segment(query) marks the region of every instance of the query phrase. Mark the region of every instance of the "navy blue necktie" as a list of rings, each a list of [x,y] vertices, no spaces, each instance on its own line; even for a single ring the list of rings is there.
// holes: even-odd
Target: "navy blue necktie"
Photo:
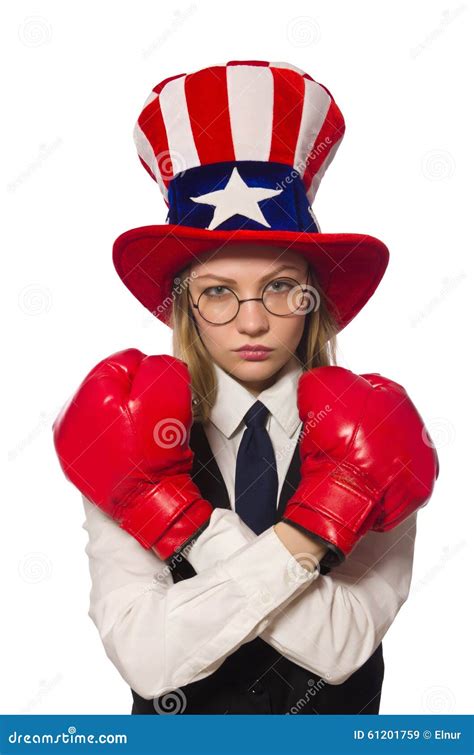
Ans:
[[[246,427],[239,446],[236,465],[235,490],[235,510],[246,524],[258,535],[275,523],[278,491],[278,479],[275,456],[271,440],[265,426],[266,419],[269,411],[258,399],[245,415],[244,420]]]

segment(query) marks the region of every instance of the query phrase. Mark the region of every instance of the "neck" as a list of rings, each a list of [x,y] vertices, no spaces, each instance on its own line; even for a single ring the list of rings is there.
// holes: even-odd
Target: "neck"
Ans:
[[[256,398],[259,394],[274,384],[279,378],[285,370],[290,369],[296,365],[297,361],[293,355],[275,374],[264,380],[258,381],[244,381],[234,378]]]

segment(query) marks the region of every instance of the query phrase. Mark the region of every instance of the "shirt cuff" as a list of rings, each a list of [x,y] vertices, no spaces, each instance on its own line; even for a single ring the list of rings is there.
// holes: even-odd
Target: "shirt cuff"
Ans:
[[[249,599],[248,608],[249,613],[254,615],[257,621],[261,619],[263,614],[267,614],[276,609],[296,592],[306,587],[317,575],[317,571],[312,572],[303,567],[285,546],[272,526],[261,534],[251,543],[240,549],[231,557],[220,563],[219,567],[236,582]]]
[[[187,552],[186,557],[197,573],[207,568],[214,566],[218,561],[227,559],[243,547],[257,540],[257,535],[247,526],[236,512],[230,509],[216,508],[212,514],[207,527]]]

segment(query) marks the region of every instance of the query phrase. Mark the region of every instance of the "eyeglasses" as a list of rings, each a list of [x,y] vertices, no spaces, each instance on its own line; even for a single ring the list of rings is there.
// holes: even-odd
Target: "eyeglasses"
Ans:
[[[309,276],[309,268],[305,286],[291,278],[276,278],[265,285],[261,296],[257,298],[239,299],[236,293],[231,289],[222,285],[218,285],[206,288],[198,297],[197,304],[193,300],[191,294],[188,289],[189,298],[192,306],[198,310],[202,318],[211,324],[222,325],[231,322],[239,313],[241,304],[248,301],[261,301],[268,312],[279,317],[287,317],[300,311],[303,315],[307,312],[306,303],[307,299],[306,295]],[[220,293],[211,293],[220,289]]]

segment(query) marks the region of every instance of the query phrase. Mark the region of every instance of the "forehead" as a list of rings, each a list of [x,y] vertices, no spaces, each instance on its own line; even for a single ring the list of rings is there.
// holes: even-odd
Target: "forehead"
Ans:
[[[224,247],[208,253],[193,263],[190,269],[194,275],[214,274],[233,278],[237,280],[244,275],[252,274],[256,276],[265,275],[284,266],[290,266],[288,273],[295,272],[304,272],[307,267],[307,262],[303,257],[289,250],[272,247],[261,244],[257,245],[239,245]]]

